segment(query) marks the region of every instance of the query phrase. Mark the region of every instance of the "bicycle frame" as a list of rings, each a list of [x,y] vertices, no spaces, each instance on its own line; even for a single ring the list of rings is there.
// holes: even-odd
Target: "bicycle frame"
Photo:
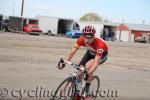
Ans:
[[[80,91],[77,90],[77,86],[76,82],[77,78],[78,74],[77,76],[78,71],[82,71],[82,72],[86,71],[86,68],[83,67],[78,65],[66,60],[63,61],[70,65],[70,67],[75,69],[76,71],[74,73],[70,73],[71,77],[71,81],[72,83],[75,87],[74,86],[75,90],[75,93],[77,96]],[[83,83],[82,81],[83,85],[85,84],[84,80]],[[83,87],[82,85],[81,89],[81,91]]]

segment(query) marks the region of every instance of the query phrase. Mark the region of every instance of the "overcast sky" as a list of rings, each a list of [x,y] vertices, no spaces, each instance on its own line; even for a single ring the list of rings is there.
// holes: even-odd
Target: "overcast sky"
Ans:
[[[142,22],[144,19],[146,24],[150,24],[150,0],[24,0],[24,15],[22,16],[29,17],[34,17],[37,15],[47,16],[60,17],[69,18],[78,19],[83,15],[86,13],[91,12],[97,13],[98,15],[110,20],[114,22],[122,22],[123,18],[125,23],[142,23]],[[0,0],[0,14],[7,15],[11,15],[20,16],[21,10],[21,1],[23,0]]]

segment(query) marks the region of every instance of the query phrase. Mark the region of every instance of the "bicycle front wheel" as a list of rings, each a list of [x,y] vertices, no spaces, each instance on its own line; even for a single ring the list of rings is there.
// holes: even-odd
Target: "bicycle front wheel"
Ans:
[[[98,94],[100,86],[100,80],[98,76],[93,76],[93,80],[92,80],[90,88],[91,98],[90,100],[96,100],[96,99],[98,96]]]
[[[54,95],[53,95],[51,100],[73,100],[75,89],[75,85],[74,85],[72,77],[69,77],[67,78],[63,81],[61,83],[57,88],[55,92],[54,91]]]

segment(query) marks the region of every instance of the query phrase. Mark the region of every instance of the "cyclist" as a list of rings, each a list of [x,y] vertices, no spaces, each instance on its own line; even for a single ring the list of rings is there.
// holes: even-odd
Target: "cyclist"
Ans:
[[[74,45],[67,55],[65,59],[65,60],[70,61],[76,52],[79,48],[81,46],[87,47],[86,48],[87,50],[85,54],[82,58],[80,62],[80,66],[85,66],[87,70],[87,76],[88,76],[85,86],[86,92],[89,92],[90,83],[92,79],[93,74],[98,67],[98,65],[102,64],[103,63],[107,60],[108,54],[108,48],[105,42],[100,38],[96,38],[95,35],[96,31],[94,27],[92,26],[86,26],[82,31],[83,35],[79,37],[76,41]],[[65,62],[58,67],[59,69],[63,69],[65,67],[66,63]]]

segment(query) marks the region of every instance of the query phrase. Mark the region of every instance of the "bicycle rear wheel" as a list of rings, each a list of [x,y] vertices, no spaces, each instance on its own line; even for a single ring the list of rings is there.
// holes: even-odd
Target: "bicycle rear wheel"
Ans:
[[[73,78],[71,77],[66,78],[64,81],[61,82],[61,83],[57,88],[55,92],[54,91],[54,95],[53,95],[51,100],[74,100],[75,88],[75,84],[73,82]]]

